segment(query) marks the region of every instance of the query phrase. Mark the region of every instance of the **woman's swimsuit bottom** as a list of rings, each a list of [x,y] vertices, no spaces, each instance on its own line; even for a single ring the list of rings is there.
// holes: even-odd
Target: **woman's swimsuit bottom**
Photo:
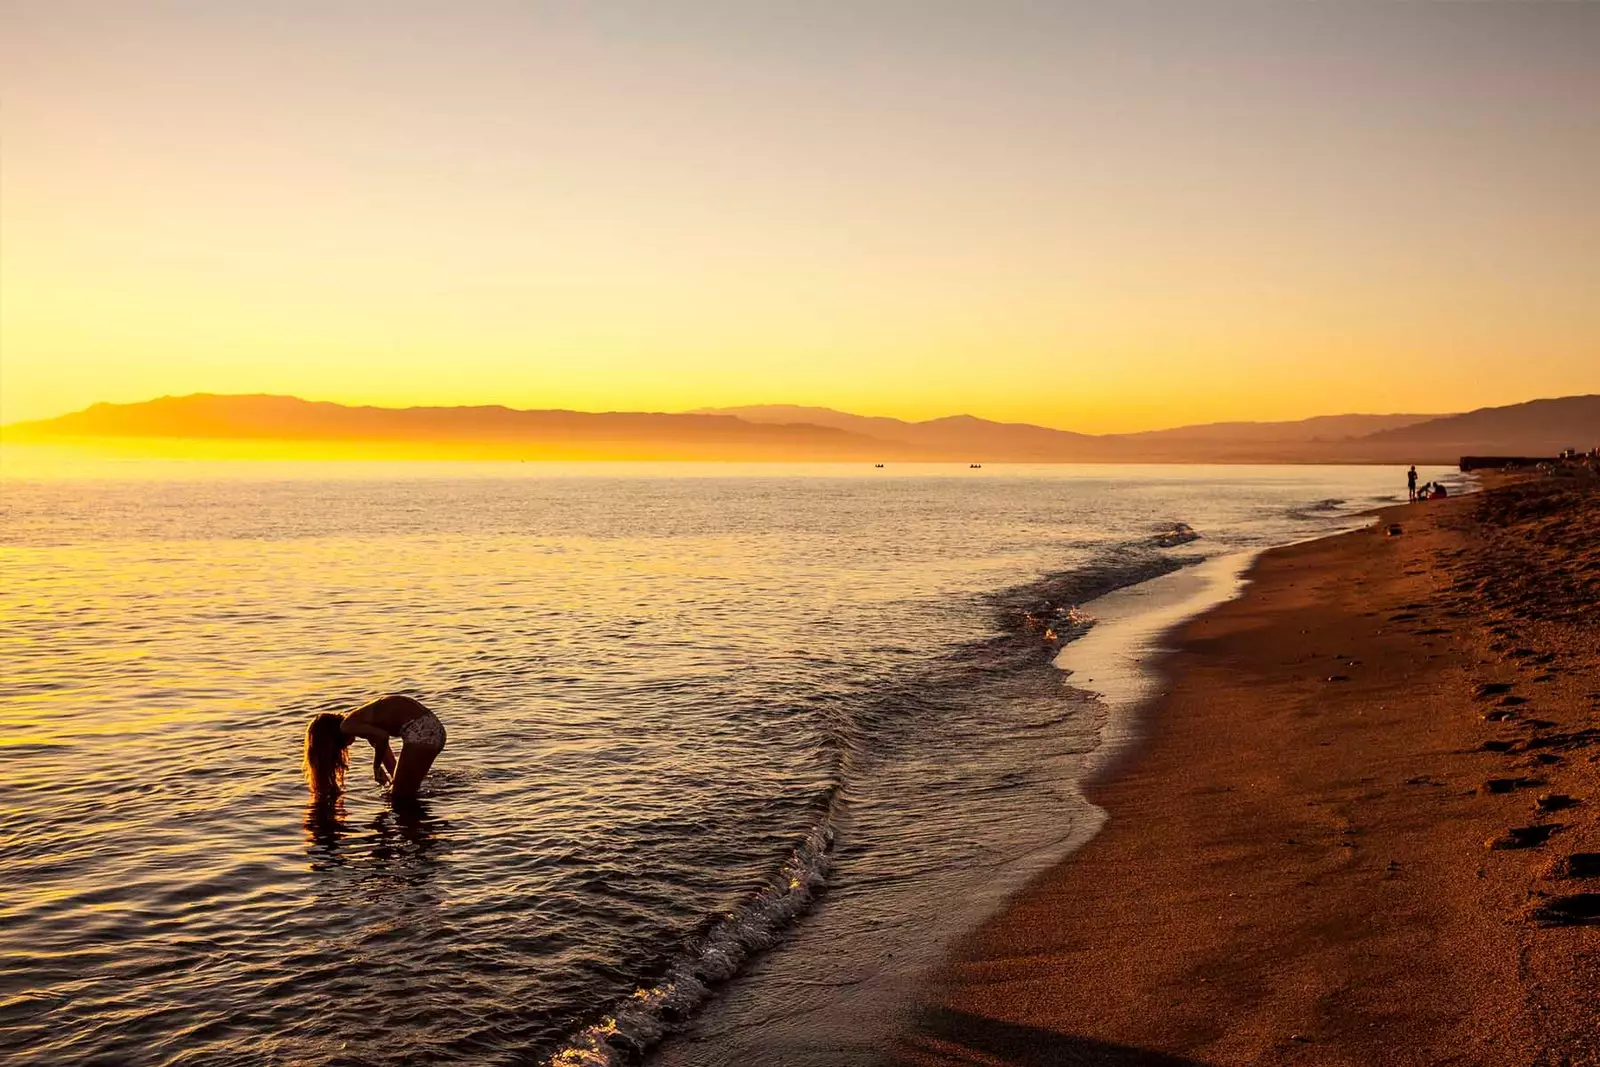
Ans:
[[[441,722],[433,712],[429,711],[405,723],[399,731],[399,736],[408,744],[416,744],[439,749],[444,747],[446,739],[445,731]]]

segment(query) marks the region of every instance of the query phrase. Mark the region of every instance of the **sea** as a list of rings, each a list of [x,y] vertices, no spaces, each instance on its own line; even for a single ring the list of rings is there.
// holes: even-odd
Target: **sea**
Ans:
[[[1161,633],[1179,618],[1236,593],[1249,560],[1265,548],[1363,526],[1367,509],[1404,497],[1404,470],[1372,467],[939,465],[125,462],[62,471],[17,460],[0,461],[0,1059],[11,1065],[873,1064],[914,1006],[921,979],[957,939],[1105,822],[1078,786],[1138,734],[1136,703],[1157,683]],[[383,796],[359,747],[339,806],[312,807],[298,768],[306,720],[390,692],[410,694],[437,711],[449,737],[417,804],[396,806]]]

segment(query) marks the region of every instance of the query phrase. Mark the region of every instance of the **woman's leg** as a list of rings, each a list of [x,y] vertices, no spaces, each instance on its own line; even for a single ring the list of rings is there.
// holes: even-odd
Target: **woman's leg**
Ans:
[[[409,797],[414,796],[438,754],[443,749],[407,741],[403,746],[390,782],[392,793],[398,797]]]

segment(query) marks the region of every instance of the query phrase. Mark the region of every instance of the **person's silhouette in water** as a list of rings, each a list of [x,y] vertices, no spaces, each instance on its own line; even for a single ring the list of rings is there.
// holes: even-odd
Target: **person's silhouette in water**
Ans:
[[[1407,475],[1408,487],[1408,499],[1414,502],[1417,498],[1417,486],[1418,474],[1415,466],[1411,465]]]
[[[331,802],[342,792],[350,745],[357,737],[367,739],[373,747],[373,775],[398,801],[414,797],[434,761],[445,745],[446,735],[442,723],[432,711],[411,697],[391,695],[379,698],[342,716],[331,713],[318,714],[306,727],[303,763],[304,775],[314,797]],[[398,759],[390,749],[390,737],[400,737],[404,743]]]

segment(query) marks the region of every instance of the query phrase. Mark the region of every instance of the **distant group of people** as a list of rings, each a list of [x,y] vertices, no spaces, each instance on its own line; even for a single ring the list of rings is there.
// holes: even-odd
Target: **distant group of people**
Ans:
[[[1416,467],[1412,465],[1407,474],[1408,488],[1408,499],[1413,502],[1421,500],[1445,498],[1448,494],[1446,488],[1438,482],[1425,483],[1419,487],[1418,482],[1418,473]]]

